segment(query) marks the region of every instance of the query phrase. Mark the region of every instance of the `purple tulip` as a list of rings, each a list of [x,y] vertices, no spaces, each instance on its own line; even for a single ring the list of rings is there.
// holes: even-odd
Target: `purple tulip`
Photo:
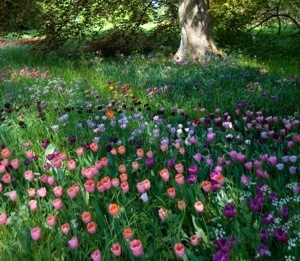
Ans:
[[[267,245],[261,244],[256,248],[256,254],[260,257],[269,257],[271,254]]]
[[[263,240],[267,240],[269,237],[269,232],[265,229],[261,229],[260,232],[260,238]]]
[[[273,224],[275,220],[274,214],[270,211],[268,211],[264,213],[262,217],[262,222],[268,225],[271,224]]]
[[[196,176],[198,172],[198,167],[194,165],[193,165],[189,167],[188,170],[190,174]]]
[[[234,204],[232,203],[227,203],[223,209],[223,211],[224,215],[228,218],[234,218],[236,216],[237,210]]]
[[[278,228],[274,230],[274,234],[275,238],[279,241],[278,242],[282,243],[286,243],[288,240],[288,235],[286,231],[281,228]]]
[[[215,261],[229,261],[229,253],[226,253],[220,250],[218,250],[214,255],[213,253],[212,260]]]

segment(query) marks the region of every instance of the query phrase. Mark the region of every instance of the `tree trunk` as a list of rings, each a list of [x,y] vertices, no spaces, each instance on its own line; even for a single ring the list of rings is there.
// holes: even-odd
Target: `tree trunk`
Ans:
[[[180,46],[177,52],[174,57],[175,61],[179,62],[182,61],[190,61],[194,60],[203,59],[207,53],[213,53],[219,55],[223,55],[222,51],[218,49],[213,39],[212,35],[211,18],[209,12],[209,0],[179,0],[179,8],[178,13],[179,17],[179,21],[181,32],[181,39]]]

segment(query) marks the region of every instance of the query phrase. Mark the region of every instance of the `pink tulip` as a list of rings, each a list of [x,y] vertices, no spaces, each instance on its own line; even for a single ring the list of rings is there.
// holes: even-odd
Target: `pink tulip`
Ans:
[[[87,224],[92,221],[92,218],[90,212],[83,212],[82,216],[81,217],[84,223]]]
[[[64,223],[61,227],[61,229],[64,234],[68,234],[68,233],[70,229],[70,225],[68,223]]]
[[[13,190],[15,191],[10,191],[9,193],[9,197],[11,201],[15,201],[18,195],[17,196],[17,191]]]
[[[8,173],[7,173],[3,175],[2,178],[2,182],[6,184],[10,183],[11,181],[11,175]]]
[[[28,204],[30,208],[31,211],[33,211],[37,210],[38,206],[38,204],[37,200],[30,200]]]
[[[41,198],[42,198],[46,197],[47,191],[45,187],[43,187],[37,190],[37,195]]]
[[[60,168],[62,166],[62,162],[60,158],[59,157],[55,157],[52,161],[53,162],[53,166],[56,168]]]
[[[51,187],[55,182],[55,181],[54,177],[50,176],[48,176],[47,184],[48,183]]]
[[[96,223],[92,222],[89,222],[87,225],[87,231],[91,234],[92,234],[96,233],[97,229],[97,227]]]
[[[145,190],[145,186],[144,182],[139,182],[139,184],[138,182],[136,186],[139,193],[144,193],[146,189]]]
[[[167,182],[169,180],[170,176],[169,171],[165,168],[161,170],[160,173],[160,177],[161,177],[163,181]]]
[[[48,225],[52,227],[53,226],[56,224],[56,217],[52,215],[48,217],[47,216],[47,221]]]
[[[186,205],[187,204],[183,201],[178,201],[177,203],[178,209],[182,211],[183,210],[185,209]]]
[[[193,246],[197,246],[199,242],[199,237],[196,235],[194,235],[190,237],[190,241]]]
[[[32,240],[36,241],[40,239],[41,237],[41,229],[39,227],[36,227],[32,228],[30,233],[31,235]]]
[[[130,248],[132,252],[132,254],[136,257],[141,256],[143,253],[142,242],[140,240],[136,239],[130,242]]]
[[[172,187],[172,188],[167,189],[168,196],[172,198],[174,198],[176,196],[176,192],[175,188]]]
[[[197,154],[193,156],[193,157],[195,161],[200,162],[202,158],[202,155],[199,153],[197,153]]]
[[[11,154],[9,149],[8,148],[4,148],[3,150],[2,148],[1,155],[5,158],[9,158]]]
[[[41,182],[45,184],[48,183],[48,176],[44,174],[44,176],[43,174],[40,178]]]
[[[0,225],[4,226],[4,224],[5,226],[7,222],[7,218],[6,214],[2,213],[4,214],[0,214]]]
[[[33,151],[31,150],[27,150],[25,154],[27,155],[25,156],[29,159],[32,159],[35,155]]]
[[[120,185],[123,192],[126,193],[129,191],[129,185],[127,181],[125,182],[121,182],[121,184]]]
[[[71,238],[68,242],[68,244],[71,249],[75,249],[78,248],[79,245],[78,238],[74,236],[74,237]]]
[[[113,255],[116,256],[120,256],[121,254],[121,248],[120,244],[116,243],[115,245],[114,243],[110,249]]]
[[[101,254],[100,250],[95,250],[91,255],[91,260],[94,261],[101,261]]]
[[[32,170],[26,170],[24,173],[24,178],[29,181],[32,181],[34,178],[34,174]]]
[[[160,219],[163,221],[168,217],[168,213],[166,209],[162,208],[160,208],[158,212]]]
[[[73,186],[71,187],[67,190],[67,193],[70,198],[75,198],[77,196],[77,192],[75,188]]]
[[[199,213],[204,211],[204,206],[202,202],[198,201],[196,202],[195,202],[194,206],[195,210]]]
[[[96,186],[94,180],[87,180],[84,184],[84,186],[87,192],[89,193],[93,193],[95,190]]]
[[[76,161],[73,159],[72,159],[67,162],[67,166],[69,170],[75,170],[76,168]]]
[[[29,188],[27,192],[29,196],[30,197],[34,197],[36,193],[36,192],[35,188]]]
[[[56,198],[56,199],[52,201],[52,206],[57,210],[63,209],[61,208],[63,207],[62,200],[60,198]]]
[[[185,246],[181,243],[176,243],[174,246],[174,250],[177,257],[182,258],[185,254]]]
[[[19,160],[17,159],[13,159],[11,162],[11,167],[12,165],[13,169],[18,169],[20,165]]]
[[[61,197],[63,193],[63,190],[61,186],[57,186],[55,187],[54,187],[53,191],[55,196],[57,197]]]
[[[115,178],[111,180],[112,186],[114,187],[118,187],[120,184],[120,182],[118,178]]]
[[[178,174],[175,176],[175,180],[178,185],[183,185],[185,183],[185,179],[183,175],[184,174]]]

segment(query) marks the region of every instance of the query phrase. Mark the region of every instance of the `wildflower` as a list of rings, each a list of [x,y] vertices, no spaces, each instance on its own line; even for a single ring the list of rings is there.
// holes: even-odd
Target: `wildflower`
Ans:
[[[132,252],[132,254],[136,257],[141,256],[143,254],[143,250],[142,243],[140,240],[136,239],[130,242],[130,248]]]
[[[174,250],[177,257],[182,258],[185,254],[185,246],[181,243],[176,243],[174,246]]]
[[[30,233],[32,240],[36,241],[40,239],[41,237],[41,229],[39,227],[35,227],[31,229]]]

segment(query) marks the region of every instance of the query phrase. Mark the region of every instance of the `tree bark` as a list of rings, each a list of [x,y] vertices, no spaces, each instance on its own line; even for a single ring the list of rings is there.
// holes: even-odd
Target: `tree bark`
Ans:
[[[223,55],[222,51],[218,49],[213,39],[212,30],[211,17],[209,13],[209,0],[179,0],[179,10],[178,8],[179,21],[181,32],[181,39],[180,46],[177,52],[174,57],[174,60],[178,62],[183,61],[190,61],[194,60],[203,59],[207,53],[213,53],[219,55]]]

